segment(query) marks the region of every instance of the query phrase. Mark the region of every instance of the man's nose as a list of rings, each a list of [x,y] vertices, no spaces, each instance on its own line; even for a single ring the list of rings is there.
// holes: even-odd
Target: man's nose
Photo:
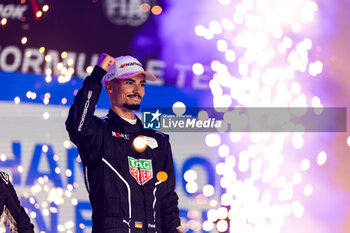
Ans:
[[[140,89],[139,85],[134,85],[133,92],[135,95],[136,93],[139,94],[140,90]]]

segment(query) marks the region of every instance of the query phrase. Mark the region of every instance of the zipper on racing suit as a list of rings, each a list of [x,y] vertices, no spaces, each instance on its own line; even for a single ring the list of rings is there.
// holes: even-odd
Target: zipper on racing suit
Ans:
[[[147,223],[147,216],[146,201],[146,197],[143,186],[143,181],[142,179],[140,167],[136,168],[138,169],[138,173],[140,177],[141,188],[143,196],[144,212],[145,219],[144,220],[144,230],[145,228],[144,232],[147,233],[148,224]],[[136,150],[136,157],[138,161],[141,158],[142,152],[137,152]]]

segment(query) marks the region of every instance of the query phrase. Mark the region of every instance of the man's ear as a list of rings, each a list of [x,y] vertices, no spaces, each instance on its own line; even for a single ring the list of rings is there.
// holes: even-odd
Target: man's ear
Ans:
[[[104,83],[104,86],[107,92],[107,93],[111,93],[112,92],[112,88],[110,82],[108,81]]]

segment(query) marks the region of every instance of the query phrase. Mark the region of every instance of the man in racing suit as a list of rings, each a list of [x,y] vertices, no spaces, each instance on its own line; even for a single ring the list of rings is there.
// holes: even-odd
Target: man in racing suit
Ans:
[[[0,171],[0,223],[4,225],[12,233],[33,233],[34,226],[31,222],[24,209],[21,205],[14,188],[10,181],[10,177],[7,173]]]
[[[149,72],[145,72],[137,59],[129,56],[114,58],[106,54],[101,54],[98,62],[90,76],[85,79],[82,87],[77,94],[73,104],[70,109],[66,124],[66,128],[72,142],[76,144],[83,163],[86,185],[92,207],[92,213],[93,233],[132,232],[155,232],[160,233],[181,232],[178,204],[178,197],[174,190],[175,186],[174,168],[172,154],[168,135],[149,129],[143,129],[142,123],[135,113],[145,92],[144,87],[146,80],[156,80],[155,76]],[[101,119],[93,115],[102,88],[101,79],[106,89],[111,103],[111,108],[107,116]],[[135,149],[133,142],[136,137],[142,139],[146,146],[144,150]]]

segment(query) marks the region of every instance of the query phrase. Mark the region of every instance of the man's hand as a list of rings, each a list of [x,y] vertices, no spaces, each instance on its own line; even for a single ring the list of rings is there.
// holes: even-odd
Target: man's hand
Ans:
[[[106,71],[108,71],[111,66],[115,64],[115,59],[109,55],[105,53],[102,53],[99,57],[97,64],[99,66],[105,70]]]

